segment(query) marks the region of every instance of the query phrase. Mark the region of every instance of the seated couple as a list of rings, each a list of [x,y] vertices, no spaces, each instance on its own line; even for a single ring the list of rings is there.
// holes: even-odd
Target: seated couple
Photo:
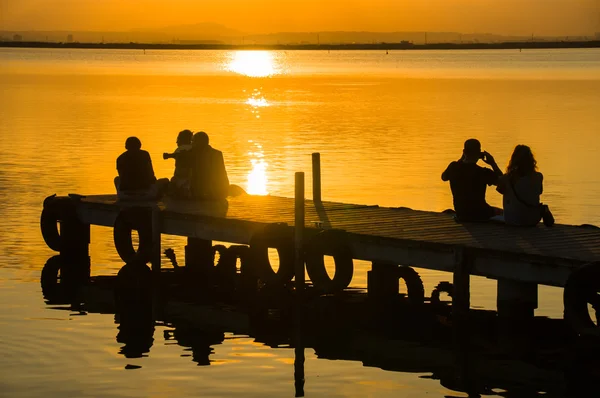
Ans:
[[[450,181],[456,217],[459,221],[474,221],[503,220],[506,224],[520,226],[536,226],[542,218],[542,206],[540,202],[540,196],[543,190],[543,175],[537,171],[537,164],[530,147],[523,145],[518,145],[514,150],[505,174],[500,169],[492,156],[487,151],[482,151],[480,142],[475,139],[469,139],[464,143],[463,156],[457,161],[452,162],[442,174],[442,181]],[[485,195],[487,185],[497,185],[497,191],[503,195],[503,210],[493,207],[486,203]],[[482,167],[476,164],[480,159],[493,169]]]
[[[171,181],[165,178],[156,180],[150,155],[147,151],[141,149],[141,141],[136,137],[129,137],[125,144],[126,151],[117,158],[117,169],[119,176],[115,178],[115,185],[119,199],[128,200],[150,200],[159,199],[166,194],[176,197],[202,199],[223,199],[228,196],[230,190],[229,181],[223,158],[222,152],[210,147],[208,135],[203,132],[193,133],[189,130],[185,130],[179,133],[177,140],[178,147],[173,154],[163,154],[163,159],[174,158],[176,162],[175,172]]]

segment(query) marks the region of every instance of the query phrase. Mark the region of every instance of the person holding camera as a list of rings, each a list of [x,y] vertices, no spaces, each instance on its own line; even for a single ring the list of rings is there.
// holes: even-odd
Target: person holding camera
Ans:
[[[488,205],[485,197],[487,185],[497,185],[499,177],[503,174],[491,154],[481,150],[481,143],[476,139],[469,139],[464,143],[463,156],[457,161],[451,162],[440,178],[444,181],[449,181],[453,197],[454,209],[456,213],[456,218],[460,221],[486,221],[495,216],[502,215],[502,210]],[[492,167],[492,169],[476,165],[479,160]]]
[[[179,132],[176,143],[178,147],[176,149],[173,153],[163,153],[163,159],[175,159],[175,167],[174,174],[170,182],[169,187],[170,195],[182,197],[189,197],[189,191],[193,160],[192,149],[192,142],[193,132],[187,129]]]

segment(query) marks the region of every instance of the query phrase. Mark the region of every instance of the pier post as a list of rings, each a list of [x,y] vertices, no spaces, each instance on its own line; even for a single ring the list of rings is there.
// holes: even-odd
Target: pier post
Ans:
[[[390,264],[378,262],[373,262],[371,270],[367,272],[367,294],[369,298],[379,302],[380,301],[390,301],[398,295],[399,287],[399,283],[397,274],[398,266],[394,264]]]
[[[529,336],[534,316],[534,312],[538,305],[538,285],[534,283],[503,279],[499,279],[497,286],[497,305],[500,343],[510,350],[517,350],[523,354],[527,351]]]
[[[455,267],[453,275],[453,284],[454,288],[452,300],[452,315],[453,333],[456,367],[456,380],[462,388],[469,388],[469,359],[470,355],[469,332],[470,286],[470,276],[473,260],[471,253],[464,247],[457,247],[454,252],[455,258]]]
[[[161,267],[161,224],[162,224],[160,207],[154,206],[152,209],[152,248],[151,261],[152,271],[155,273],[160,273]]]
[[[62,215],[60,223],[60,232],[62,244],[60,246],[60,253],[62,258],[68,263],[76,263],[83,260],[89,261],[90,227],[90,224],[86,224],[81,221],[77,213],[78,199],[69,198],[65,201],[59,202],[57,208],[59,208]]]
[[[295,172],[295,218],[294,241],[295,257],[294,264],[295,284],[296,290],[294,342],[295,347],[294,370],[295,397],[304,397],[305,371],[304,373],[305,355],[303,334],[304,318],[304,305],[302,301],[305,285],[304,248],[305,206],[305,176],[303,172]],[[313,166],[314,164],[314,153],[313,155]]]
[[[305,223],[305,177],[304,172],[295,172],[295,229],[294,233],[295,259],[294,268],[296,293],[301,295],[304,289],[305,279],[304,256],[303,252],[304,248],[303,244]]]
[[[185,248],[185,265],[191,270],[203,272],[204,271],[208,272],[209,270],[213,268],[214,257],[211,240],[201,239],[200,238],[188,237],[187,240],[187,244]]]
[[[312,153],[312,173],[313,195],[313,202],[321,202],[321,172],[320,153]]]
[[[76,216],[63,220],[60,224],[60,232],[64,243],[61,248],[60,253],[62,257],[71,260],[78,260],[89,257],[90,229],[90,225],[82,223]]]

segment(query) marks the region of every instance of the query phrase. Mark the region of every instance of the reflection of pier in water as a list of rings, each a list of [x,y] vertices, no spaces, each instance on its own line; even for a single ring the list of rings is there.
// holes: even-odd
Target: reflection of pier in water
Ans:
[[[173,341],[191,353],[191,360],[199,365],[211,365],[210,357],[226,339],[246,336],[274,349],[295,349],[294,369],[296,396],[304,396],[304,348],[312,348],[319,359],[359,361],[364,365],[390,371],[426,374],[419,377],[437,379],[445,388],[466,392],[471,396],[490,395],[511,396],[563,396],[567,387],[574,389],[573,396],[594,396],[590,389],[596,379],[593,375],[598,365],[596,351],[578,349],[561,320],[536,318],[525,350],[520,353],[503,349],[501,336],[495,336],[496,313],[489,311],[472,311],[471,330],[466,331],[472,343],[467,347],[456,347],[453,342],[447,307],[434,308],[428,303],[416,310],[405,299],[375,310],[362,291],[352,290],[336,296],[315,296],[305,302],[299,312],[297,301],[278,293],[258,294],[243,305],[233,296],[217,301],[204,294],[196,303],[182,301],[185,295],[175,273],[163,271],[163,292],[171,292],[159,298],[150,287],[152,275],[149,269],[132,273],[125,267],[115,276],[89,277],[89,273],[80,271],[86,267],[64,265],[59,255],[48,260],[42,273],[42,288],[46,302],[54,308],[72,311],[113,314],[118,325],[117,341],[123,345],[120,353],[129,359],[150,355],[151,346],[161,340],[155,335],[155,325],[165,325],[168,329],[163,332],[164,344]],[[467,367],[459,363],[466,358]]]

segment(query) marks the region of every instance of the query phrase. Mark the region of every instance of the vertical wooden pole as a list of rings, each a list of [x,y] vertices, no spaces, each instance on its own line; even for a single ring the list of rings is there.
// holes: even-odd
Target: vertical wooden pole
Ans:
[[[295,269],[296,293],[300,295],[304,288],[305,280],[304,258],[303,251],[303,245],[305,221],[305,177],[304,172],[295,172],[295,231],[294,235],[295,251]]]
[[[321,172],[320,153],[312,153],[312,173],[313,195],[313,202],[321,202]]]
[[[161,268],[161,212],[159,206],[154,206],[152,209],[152,254],[151,259],[152,271],[157,274],[160,272]]]
[[[457,247],[455,250],[455,267],[453,277],[452,318],[456,368],[456,378],[461,388],[469,388],[469,319],[470,297],[470,276],[472,260],[470,253],[465,247]]]
[[[302,300],[305,284],[305,275],[303,245],[305,221],[305,176],[303,172],[295,172],[295,231],[294,235],[295,253],[295,272],[296,300],[295,323],[295,356],[294,365],[295,397],[304,397],[304,391],[305,375],[304,371],[305,357],[303,337],[303,326],[304,310]],[[315,154],[313,154],[313,178],[314,176],[314,164]],[[319,189],[319,201],[320,199],[320,187]]]

